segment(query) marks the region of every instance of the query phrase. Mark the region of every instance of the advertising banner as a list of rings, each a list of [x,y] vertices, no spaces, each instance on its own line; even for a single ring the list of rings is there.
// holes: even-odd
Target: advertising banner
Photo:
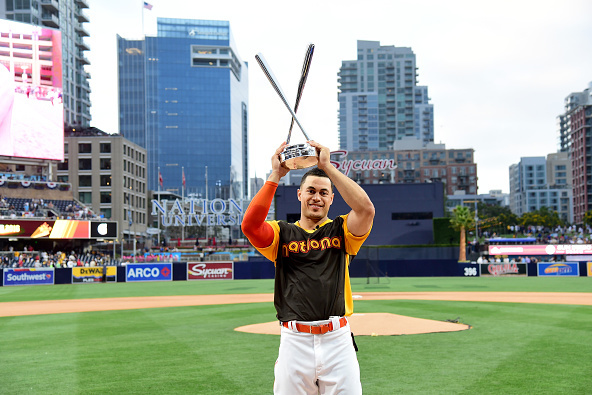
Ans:
[[[3,271],[3,282],[4,286],[19,285],[54,285],[54,268],[5,268]]]
[[[527,276],[527,263],[486,263],[480,265],[481,276]]]
[[[117,267],[113,266],[99,266],[97,267],[76,267],[72,268],[72,283],[89,283],[112,282],[117,282]]]
[[[60,161],[64,159],[64,110],[62,84],[62,33],[58,30],[7,20],[0,19],[0,94],[0,141],[0,156],[55,160]],[[13,4],[16,10],[29,8],[30,1]],[[6,3],[7,10],[12,10],[13,2]]]
[[[231,261],[225,262],[188,262],[187,267],[187,280],[223,279],[233,280],[233,266],[234,262]]]
[[[172,281],[172,263],[146,263],[142,264],[128,264],[126,267],[126,281],[129,282],[163,281]]]
[[[80,239],[115,238],[117,233],[117,223],[113,221],[97,222],[99,221],[73,220],[38,220],[16,219],[0,219],[0,238],[12,238],[16,237],[20,238],[43,239]]]
[[[592,277],[592,262],[587,262],[587,275],[588,277]]]
[[[538,263],[537,266],[538,276],[579,276],[579,262],[571,263],[567,262],[565,263]]]
[[[588,244],[577,244],[559,245],[550,244],[546,245],[490,245],[488,250],[490,255],[584,255],[584,254],[588,255],[592,254],[592,245]]]

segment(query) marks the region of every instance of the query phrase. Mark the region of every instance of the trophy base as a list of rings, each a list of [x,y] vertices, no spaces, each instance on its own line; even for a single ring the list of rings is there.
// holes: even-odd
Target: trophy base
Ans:
[[[318,163],[318,159],[316,149],[307,143],[302,144],[296,144],[285,147],[283,151],[280,154],[280,161],[288,168],[292,170],[307,168],[315,165]]]

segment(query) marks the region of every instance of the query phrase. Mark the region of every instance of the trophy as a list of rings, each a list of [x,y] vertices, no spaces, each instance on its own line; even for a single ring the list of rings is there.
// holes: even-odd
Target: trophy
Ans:
[[[308,74],[314,50],[314,44],[310,44],[306,53],[302,69],[294,110],[289,105],[282,90],[276,80],[270,68],[260,52],[255,58],[278,95],[279,95],[285,105],[288,109],[292,116],[291,123],[286,141],[287,144],[290,142],[292,131],[295,121],[308,142],[310,139],[295,114],[298,108],[304,87]],[[300,169],[315,166],[318,162],[318,158],[316,149],[306,142],[301,144],[296,144],[288,145],[284,149],[280,154],[280,160],[284,166],[290,169]]]

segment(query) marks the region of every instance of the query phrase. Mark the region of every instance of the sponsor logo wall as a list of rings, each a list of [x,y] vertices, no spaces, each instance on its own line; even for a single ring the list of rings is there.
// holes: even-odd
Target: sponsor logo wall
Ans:
[[[538,276],[579,276],[579,263],[575,262],[573,263],[568,262],[564,263],[538,263],[537,268]]]
[[[187,266],[187,280],[226,279],[231,280],[234,278],[233,273],[233,266],[234,262],[230,261],[226,262],[189,262]]]
[[[480,264],[480,268],[481,276],[527,276],[527,263],[487,263],[485,264]]]
[[[105,273],[105,282],[117,282],[117,267],[113,266],[102,266],[98,267],[76,267],[72,268],[72,283],[98,283],[103,282],[104,275]]]
[[[3,286],[20,285],[54,285],[54,268],[5,268],[3,271]]]
[[[147,264],[128,264],[126,267],[126,281],[129,282],[163,281],[172,281],[172,263],[151,263]]]
[[[592,277],[592,262],[587,262],[587,275],[590,277]]]

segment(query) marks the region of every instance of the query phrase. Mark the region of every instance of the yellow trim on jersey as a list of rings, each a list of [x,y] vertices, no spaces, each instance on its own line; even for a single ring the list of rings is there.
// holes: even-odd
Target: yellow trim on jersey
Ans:
[[[353,302],[353,298],[349,273],[350,256],[347,254],[346,259],[345,279],[344,288],[344,294],[345,312],[345,316],[352,316],[354,309]]]
[[[349,230],[347,226],[347,221],[348,215],[345,215],[343,225],[344,229],[346,253],[346,265],[345,272],[344,291],[345,313],[346,317],[352,315],[354,309],[353,302],[353,298],[349,273],[350,255],[357,255],[357,254],[363,243],[366,240],[370,233],[372,225],[366,234],[361,236],[354,236]]]

